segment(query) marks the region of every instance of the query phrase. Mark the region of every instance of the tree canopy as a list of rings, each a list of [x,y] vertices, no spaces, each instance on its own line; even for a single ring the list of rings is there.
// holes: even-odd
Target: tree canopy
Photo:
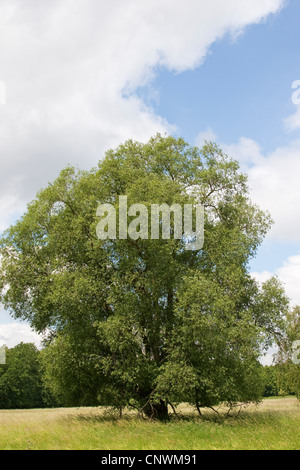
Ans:
[[[96,403],[136,407],[150,416],[167,417],[167,403],[188,402],[199,408],[223,401],[231,404],[259,400],[261,390],[256,380],[258,359],[264,349],[282,335],[288,302],[278,279],[272,278],[261,287],[249,274],[249,263],[270,227],[272,218],[252,203],[249,197],[246,176],[240,172],[238,163],[230,158],[215,144],[207,143],[200,149],[188,145],[183,139],[157,135],[144,144],[130,140],[113,150],[109,150],[97,166],[89,171],[81,171],[71,167],[63,169],[57,179],[38,193],[21,219],[4,234],[1,241],[1,300],[15,317],[25,319],[39,332],[48,331],[48,344],[44,356],[49,382],[60,397],[65,394],[72,403]],[[112,204],[119,215],[119,196],[127,196],[128,204],[144,204],[150,210],[152,204],[191,204],[204,206],[204,246],[199,250],[187,250],[185,238],[153,239],[149,238],[99,239],[96,230],[99,219],[97,211],[98,204]],[[171,235],[174,235],[174,221],[171,217]],[[132,215],[127,215],[129,222],[135,219]],[[118,230],[120,218],[116,217]]]

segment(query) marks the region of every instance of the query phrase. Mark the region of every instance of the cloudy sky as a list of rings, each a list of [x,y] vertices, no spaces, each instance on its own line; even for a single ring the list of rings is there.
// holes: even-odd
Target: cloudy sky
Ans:
[[[248,172],[253,201],[271,212],[275,223],[252,264],[251,271],[261,281],[275,273],[281,278],[293,303],[300,303],[300,105],[300,32],[299,28],[300,0],[151,0],[0,0],[0,231],[4,230],[21,215],[38,190],[54,179],[67,163],[86,169],[94,166],[108,148],[112,148],[129,138],[145,141],[157,131],[183,137],[192,145],[201,145],[205,139],[214,140],[231,156],[239,160],[243,171]],[[0,341],[11,347],[21,341],[40,341],[27,324],[16,322],[2,309],[0,313]]]

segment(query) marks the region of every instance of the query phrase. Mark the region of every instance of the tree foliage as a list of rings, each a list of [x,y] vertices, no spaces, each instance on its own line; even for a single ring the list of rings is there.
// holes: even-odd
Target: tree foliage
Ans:
[[[20,220],[6,232],[1,241],[2,271],[2,301],[15,317],[26,319],[39,331],[47,330],[51,332],[45,361],[48,377],[57,393],[73,403],[90,401],[118,406],[130,405],[143,410],[149,416],[167,417],[167,402],[187,401],[198,407],[214,405],[220,401],[234,402],[259,400],[260,392],[255,380],[258,358],[263,348],[268,346],[281,335],[287,303],[282,287],[276,278],[272,278],[261,287],[249,276],[248,265],[272,223],[270,217],[249,200],[246,176],[240,173],[238,163],[227,157],[217,145],[208,142],[202,149],[190,146],[181,139],[156,135],[145,144],[129,141],[108,152],[95,169],[84,172],[67,166],[53,183],[39,193]],[[150,210],[152,204],[202,204],[205,209],[205,239],[203,248],[198,251],[186,250],[184,237],[178,240],[171,236],[169,240],[131,239],[99,240],[96,234],[97,219],[96,210],[100,203],[114,204],[118,216],[118,195],[128,197],[128,204],[143,203]]]
[[[21,343],[13,348],[7,348],[6,355],[6,364],[0,365],[0,408],[5,409],[36,408],[44,406],[42,379],[39,360],[39,352],[33,343]]]
[[[280,388],[289,392],[290,393],[295,393],[300,400],[300,306],[296,305],[287,314],[285,320],[286,327],[285,328],[285,334],[279,344],[279,351],[276,358],[277,365],[279,369],[279,378]]]

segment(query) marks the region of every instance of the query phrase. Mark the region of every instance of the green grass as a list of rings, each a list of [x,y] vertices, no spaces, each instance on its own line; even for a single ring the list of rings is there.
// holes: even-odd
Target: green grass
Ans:
[[[201,420],[190,408],[182,405],[179,410],[181,417],[171,419],[169,423],[163,423],[145,420],[129,413],[121,419],[109,414],[102,408],[71,408],[32,410],[0,410],[0,450],[7,450],[109,450],[208,450],[212,449],[239,450],[253,449],[262,450],[300,450],[300,404],[294,397],[276,399],[265,399],[259,407],[252,406],[242,411],[238,416],[220,419],[213,411],[205,410]]]

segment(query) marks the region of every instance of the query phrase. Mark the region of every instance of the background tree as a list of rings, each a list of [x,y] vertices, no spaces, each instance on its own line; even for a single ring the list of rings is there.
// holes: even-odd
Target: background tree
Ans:
[[[263,396],[266,397],[280,396],[280,391],[278,377],[279,373],[278,372],[278,367],[274,365],[267,365],[261,367],[261,373],[264,386],[264,389]]]
[[[246,176],[239,172],[238,163],[229,159],[216,145],[208,143],[200,150],[179,139],[157,135],[145,144],[130,141],[107,153],[97,167],[87,173],[66,167],[55,181],[37,195],[20,221],[8,230],[1,241],[2,302],[18,318],[26,318],[37,331],[50,330],[49,348],[44,357],[49,381],[52,375],[57,393],[76,395],[76,401],[84,400],[87,393],[90,401],[120,406],[131,405],[151,416],[167,418],[169,402],[188,401],[196,406],[210,406],[221,400],[231,402],[258,400],[259,391],[255,384],[257,358],[262,350],[281,334],[287,301],[277,279],[271,279],[261,289],[249,275],[247,266],[270,226],[270,217],[249,201]],[[98,240],[96,233],[97,219],[96,210],[100,202],[115,205],[117,216],[117,234],[119,227],[118,196],[127,195],[129,205],[142,202],[150,210],[151,204],[202,204],[205,208],[205,246],[199,251],[186,250],[185,238],[174,239],[174,223],[172,219],[170,240],[153,240],[149,238]],[[88,393],[88,375],[92,385]],[[56,361],[64,363],[59,369]],[[128,216],[128,223],[135,218]]]
[[[40,358],[42,378],[42,382],[44,389],[45,400],[50,403],[54,402],[58,405],[71,407],[76,406],[93,406],[99,404],[98,396],[102,383],[102,377],[101,373],[95,373],[95,366],[92,357],[93,349],[90,349],[88,340],[80,343],[83,339],[78,336],[57,334],[54,341],[52,341],[45,347],[41,351]]]
[[[293,393],[297,395],[298,399],[300,399],[300,327],[300,306],[296,305],[287,314],[285,320],[286,324],[285,331],[285,335],[279,343],[279,351],[276,357],[276,360],[279,373],[278,378],[280,388],[287,393]]]
[[[25,408],[38,408],[44,406],[43,389],[39,358],[39,352],[33,343],[21,343],[13,348],[7,349],[6,354],[6,364],[0,366],[0,408],[4,409]]]

